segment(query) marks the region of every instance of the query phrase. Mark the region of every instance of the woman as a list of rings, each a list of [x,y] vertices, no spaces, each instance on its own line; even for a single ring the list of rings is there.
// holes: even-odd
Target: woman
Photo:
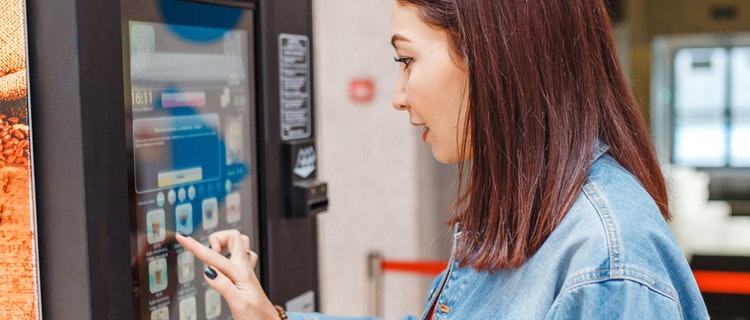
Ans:
[[[392,13],[392,41],[400,67],[393,107],[408,112],[412,125],[424,127],[422,136],[438,161],[458,164],[464,183],[450,223],[457,229],[449,268],[434,282],[422,318],[445,319],[683,319],[706,319],[708,315],[692,274],[665,221],[669,218],[666,190],[646,126],[629,90],[615,51],[609,19],[601,0],[538,1],[518,0],[397,0]],[[188,238],[178,237],[178,241],[213,268],[207,269],[207,282],[225,297],[236,319],[278,319],[281,315],[266,298],[252,271],[258,256],[237,254],[249,250],[249,240],[233,230],[211,235],[213,251]],[[289,318],[333,319],[319,314],[289,314]],[[216,253],[226,246],[233,254],[229,261]]]

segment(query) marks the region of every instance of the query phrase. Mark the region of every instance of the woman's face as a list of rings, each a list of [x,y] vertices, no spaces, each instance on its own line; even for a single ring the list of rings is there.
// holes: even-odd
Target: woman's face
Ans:
[[[466,118],[468,77],[464,69],[458,66],[451,55],[451,47],[449,38],[446,32],[432,28],[421,20],[417,8],[411,5],[403,5],[397,2],[393,7],[391,26],[392,43],[396,53],[396,58],[399,63],[399,70],[393,103],[396,110],[408,110],[411,124],[423,128],[422,137],[423,141],[431,146],[433,155],[440,162],[447,163],[465,160],[459,158],[459,147],[465,136],[464,123]],[[470,153],[464,152],[464,157],[470,157]]]

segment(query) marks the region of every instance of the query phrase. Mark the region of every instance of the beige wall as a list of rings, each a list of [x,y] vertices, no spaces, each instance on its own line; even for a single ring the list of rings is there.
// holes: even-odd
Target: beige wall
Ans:
[[[375,0],[314,0],[314,21],[316,84],[316,110],[320,160],[320,177],[329,183],[330,211],[320,215],[320,299],[322,311],[328,314],[359,316],[368,315],[367,256],[370,251],[378,251],[388,258],[409,259],[447,257],[446,230],[440,223],[445,219],[440,208],[450,194],[442,185],[451,183],[452,166],[437,165],[420,139],[421,129],[410,126],[408,113],[396,111],[390,104],[398,65],[394,61],[389,32],[391,1]],[[393,319],[409,314],[417,316],[421,313],[427,286],[432,277],[390,274],[384,279],[385,319]],[[376,94],[372,103],[355,103],[348,98],[349,81],[359,77],[371,78],[375,83]]]

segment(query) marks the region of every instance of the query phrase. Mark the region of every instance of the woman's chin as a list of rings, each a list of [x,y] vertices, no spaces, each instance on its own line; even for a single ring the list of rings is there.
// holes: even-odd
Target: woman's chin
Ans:
[[[460,162],[466,160],[471,160],[472,156],[472,151],[468,150],[461,155],[458,151],[452,150],[445,150],[438,148],[436,148],[430,145],[433,157],[437,161],[444,164],[448,164]]]
[[[432,154],[435,160],[441,163],[446,164],[454,163],[458,162],[458,158],[457,155],[453,154],[447,154],[443,152],[436,151],[434,147],[432,150]]]

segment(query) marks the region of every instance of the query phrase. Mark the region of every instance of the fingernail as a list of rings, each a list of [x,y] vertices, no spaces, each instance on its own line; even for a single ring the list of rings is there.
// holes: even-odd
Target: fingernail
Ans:
[[[188,237],[190,236],[182,232],[178,232],[176,233],[183,237]]]
[[[205,271],[204,272],[207,277],[212,280],[216,278],[217,276],[217,272],[210,267],[206,267]]]

